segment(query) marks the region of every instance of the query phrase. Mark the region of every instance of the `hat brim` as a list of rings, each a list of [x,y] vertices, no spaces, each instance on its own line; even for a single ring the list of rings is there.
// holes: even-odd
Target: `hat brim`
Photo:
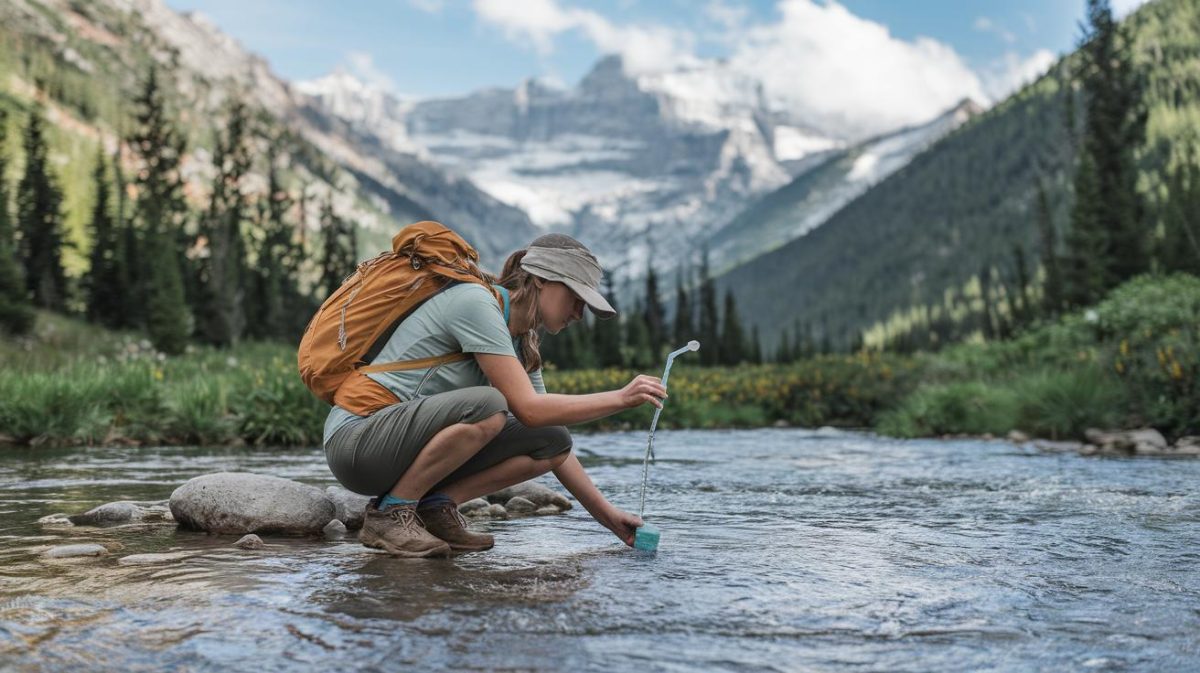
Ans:
[[[600,319],[607,319],[615,317],[617,312],[605,298],[597,291],[587,286],[573,280],[565,279],[560,281],[566,285],[581,299],[587,304],[590,310]]]

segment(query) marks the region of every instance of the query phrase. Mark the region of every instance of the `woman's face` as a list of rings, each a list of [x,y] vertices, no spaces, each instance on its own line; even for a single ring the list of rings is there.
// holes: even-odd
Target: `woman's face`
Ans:
[[[582,319],[585,303],[569,288],[562,282],[538,280],[534,281],[540,285],[539,300],[539,308],[544,328],[551,334],[556,334],[573,322]]]

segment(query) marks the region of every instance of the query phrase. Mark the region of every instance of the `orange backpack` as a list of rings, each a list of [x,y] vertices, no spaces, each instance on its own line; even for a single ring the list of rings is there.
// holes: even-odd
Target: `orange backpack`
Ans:
[[[391,391],[367,377],[367,373],[425,368],[470,358],[470,354],[459,352],[414,360],[366,365],[377,355],[403,319],[436,293],[456,282],[474,282],[488,288],[496,297],[503,311],[506,303],[499,290],[491,285],[477,265],[478,253],[459,235],[438,222],[422,221],[405,227],[392,238],[392,250],[362,263],[322,305],[308,325],[298,350],[298,363],[301,377],[307,387],[320,399],[358,415],[367,415],[400,401]]]

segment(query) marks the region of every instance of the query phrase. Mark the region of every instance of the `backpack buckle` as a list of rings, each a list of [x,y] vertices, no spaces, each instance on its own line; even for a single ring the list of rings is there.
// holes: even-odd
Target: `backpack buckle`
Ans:
[[[411,266],[414,270],[418,270],[422,267],[422,262],[420,258],[414,255],[410,259]]]

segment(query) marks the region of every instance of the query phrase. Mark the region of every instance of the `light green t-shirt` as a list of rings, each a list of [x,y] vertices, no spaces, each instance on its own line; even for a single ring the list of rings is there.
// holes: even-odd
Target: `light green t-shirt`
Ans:
[[[475,283],[463,283],[451,287],[435,295],[402,321],[373,362],[392,362],[439,356],[454,352],[481,353],[518,357],[517,342],[509,333],[500,305],[487,289]],[[403,401],[473,386],[491,385],[476,360],[472,358],[422,369],[367,374],[370,378],[387,388]],[[327,418],[324,431],[325,442],[346,423],[360,417],[334,405]],[[545,392],[540,368],[529,374],[532,385],[539,394]]]

